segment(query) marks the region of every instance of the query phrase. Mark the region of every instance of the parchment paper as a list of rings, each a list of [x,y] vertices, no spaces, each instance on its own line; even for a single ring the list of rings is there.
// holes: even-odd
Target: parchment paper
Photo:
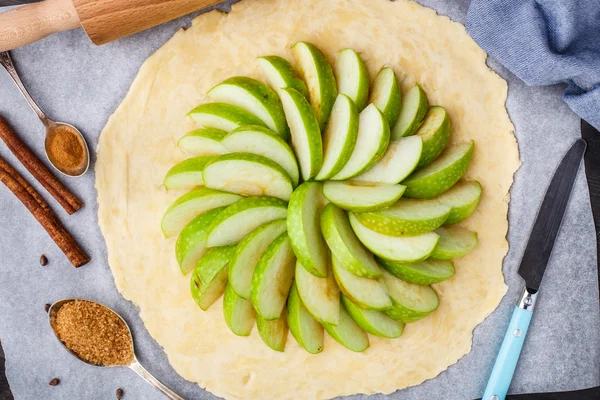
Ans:
[[[122,368],[104,369],[85,365],[69,356],[58,344],[49,329],[44,304],[66,297],[83,297],[102,302],[118,311],[129,323],[134,334],[139,358],[148,369],[187,398],[210,399],[215,397],[176,375],[158,344],[148,335],[133,305],[122,299],[116,290],[106,259],[106,247],[97,225],[93,169],[81,179],[66,180],[67,185],[85,201],[86,207],[70,217],[51,199],[51,205],[93,258],[92,262],[79,270],[73,269],[37,223],[5,188],[0,189],[0,334],[7,358],[7,375],[16,399],[111,399],[119,386],[125,390],[125,399],[163,399],[162,395],[130,371]],[[552,174],[562,155],[579,134],[579,119],[560,101],[561,87],[529,88],[490,58],[489,65],[509,82],[508,110],[516,129],[523,165],[517,174],[511,193],[509,242],[512,246],[503,266],[509,291],[499,308],[475,331],[473,351],[437,378],[387,396],[375,396],[371,398],[418,399],[471,399],[481,396],[522,283],[516,271],[538,208]],[[581,170],[552,259],[544,280],[538,305],[510,393],[517,393],[581,389],[599,384],[600,356],[600,329],[594,233],[586,183]],[[99,134],[107,119],[122,99],[142,62],[178,29],[188,25],[193,15],[99,48],[92,45],[81,30],[58,34],[13,52],[13,57],[26,85],[50,116],[79,126],[94,150]],[[38,155],[43,156],[43,128],[5,73],[0,73],[0,111]],[[420,3],[462,22],[468,6],[468,1],[421,0]],[[0,153],[32,183],[31,178],[4,146],[0,144]],[[44,252],[50,261],[46,267],[39,266],[39,257]],[[47,383],[56,376],[62,380],[60,386],[50,387]],[[33,184],[47,199],[51,197],[37,184]]]

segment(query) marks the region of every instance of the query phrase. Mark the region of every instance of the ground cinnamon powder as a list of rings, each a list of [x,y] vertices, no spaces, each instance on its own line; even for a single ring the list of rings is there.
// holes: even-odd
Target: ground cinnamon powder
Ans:
[[[56,125],[49,133],[47,140],[47,149],[49,158],[62,170],[71,171],[76,170],[85,163],[84,144],[79,136],[73,129],[68,126],[62,125]]]
[[[59,339],[65,346],[83,360],[96,365],[103,366],[130,365],[134,358],[133,345],[129,331],[126,325],[117,315],[107,308],[98,304],[83,300],[76,300],[65,304],[58,310],[52,324]]]

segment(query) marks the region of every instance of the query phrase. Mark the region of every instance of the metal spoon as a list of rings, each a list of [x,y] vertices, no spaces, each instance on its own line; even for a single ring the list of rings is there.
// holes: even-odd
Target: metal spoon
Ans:
[[[12,61],[9,52],[0,52],[0,64],[4,67],[15,83],[31,107],[36,113],[46,128],[45,147],[46,156],[55,169],[67,176],[78,177],[84,174],[89,169],[89,150],[85,139],[79,130],[72,125],[60,122],[56,122],[47,117],[45,113],[38,106],[28,92],[20,79]],[[68,129],[78,137],[80,145],[83,147],[84,159],[81,165],[73,169],[62,168],[58,163],[49,156],[49,142],[53,135],[59,129]]]
[[[84,299],[69,298],[60,300],[51,305],[48,311],[50,325],[58,341],[71,355],[89,365],[100,367],[127,367],[131,369],[149,383],[158,389],[170,399],[173,400],[185,400],[157,379],[140,364],[135,355],[132,335],[129,327],[123,318],[113,310],[99,303]],[[90,363],[80,357],[65,346],[63,342],[61,342],[56,333],[54,323],[57,314],[61,306],[77,300],[86,301],[92,303],[97,304],[105,308],[121,319],[127,328],[130,336],[132,347],[132,351],[134,354],[131,364],[127,365],[107,366],[103,366]]]

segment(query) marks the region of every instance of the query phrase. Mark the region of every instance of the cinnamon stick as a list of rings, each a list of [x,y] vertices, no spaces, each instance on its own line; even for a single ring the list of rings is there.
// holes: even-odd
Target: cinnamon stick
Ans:
[[[60,221],[45,201],[33,187],[11,166],[0,156],[0,181],[13,193],[38,221],[66,256],[72,264],[76,268],[84,265],[91,260],[89,257],[77,243]]]
[[[69,191],[47,167],[40,160],[15,133],[4,118],[0,115],[0,139],[2,139],[10,150],[34,177],[55,198],[68,214],[72,214],[81,208],[83,205],[82,201]]]

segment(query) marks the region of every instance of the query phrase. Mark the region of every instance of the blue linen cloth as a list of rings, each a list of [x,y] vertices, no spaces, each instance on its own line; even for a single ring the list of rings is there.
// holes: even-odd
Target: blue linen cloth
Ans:
[[[488,54],[496,59],[526,83],[534,86],[564,83],[568,84],[563,97],[570,108],[582,118],[600,130],[600,0],[472,0],[469,7],[466,23],[468,33]]]

